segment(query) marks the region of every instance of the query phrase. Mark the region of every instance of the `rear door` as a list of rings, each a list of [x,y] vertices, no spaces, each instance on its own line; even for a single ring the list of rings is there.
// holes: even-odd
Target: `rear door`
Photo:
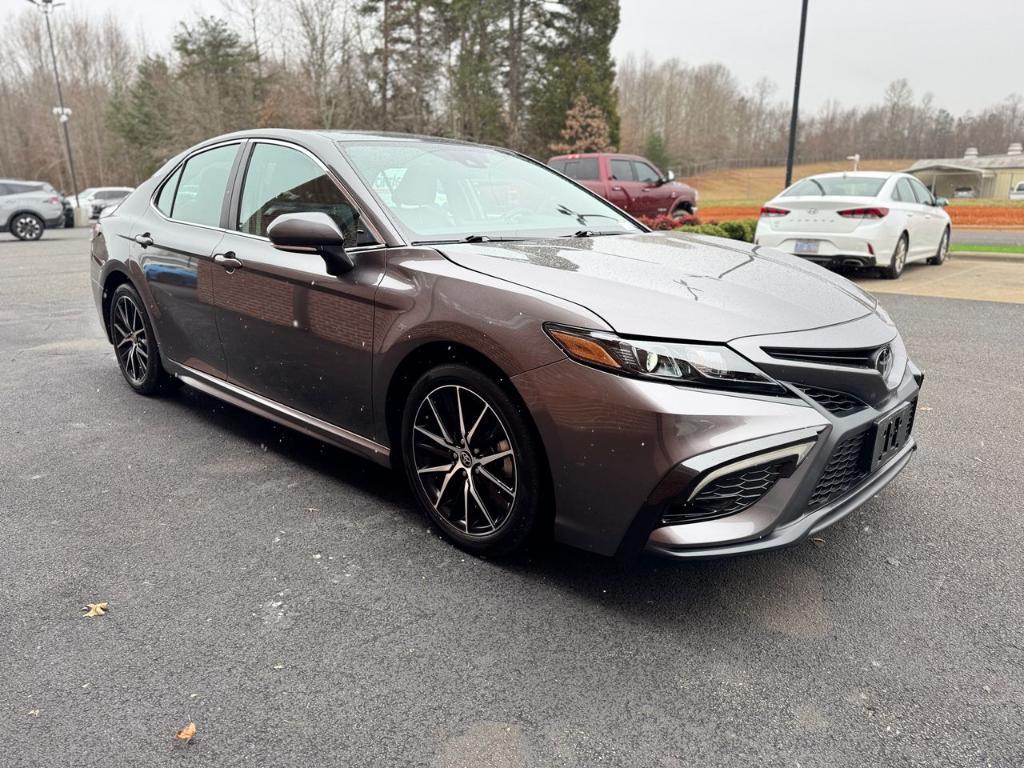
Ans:
[[[225,357],[216,325],[214,297],[214,272],[213,256],[224,235],[221,225],[229,186],[241,143],[230,143],[198,152],[192,155],[163,183],[147,213],[136,223],[130,248],[141,267],[149,293],[150,308],[163,353],[176,362],[220,378],[226,375]]]
[[[908,179],[916,198],[918,213],[916,221],[918,233],[911,232],[911,253],[922,256],[931,256],[937,251],[940,240],[945,229],[946,219],[941,208],[935,206],[932,194],[921,182],[913,178]]]
[[[385,252],[356,207],[319,160],[302,148],[281,142],[257,141],[251,145],[240,187],[231,206],[230,231],[217,248],[222,258],[233,260],[217,268],[215,286],[219,330],[225,346],[230,381],[250,391],[363,436],[372,434],[371,365],[373,342],[374,294],[385,272]],[[355,261],[355,269],[338,277],[328,275],[320,255],[278,251],[269,241],[266,228],[282,213],[326,212],[346,235],[346,248]]]

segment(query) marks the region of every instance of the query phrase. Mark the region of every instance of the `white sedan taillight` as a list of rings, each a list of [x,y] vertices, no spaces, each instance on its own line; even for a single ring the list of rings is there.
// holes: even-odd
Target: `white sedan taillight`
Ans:
[[[846,218],[869,219],[880,219],[885,217],[889,212],[889,208],[875,207],[859,208],[841,210],[837,212],[839,216]]]
[[[778,208],[769,206],[761,207],[760,214],[761,217],[780,217],[788,215],[790,211],[786,209]]]

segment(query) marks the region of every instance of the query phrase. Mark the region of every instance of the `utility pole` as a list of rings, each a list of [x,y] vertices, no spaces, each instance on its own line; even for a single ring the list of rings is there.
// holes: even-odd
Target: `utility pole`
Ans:
[[[794,91],[790,124],[785,186],[789,187],[792,182],[793,168],[795,155],[799,105],[799,97],[801,85],[802,69],[808,5],[808,0],[802,0],[802,8]]]
[[[68,124],[72,111],[65,107],[57,60],[50,16],[52,9],[65,3],[56,3],[52,0],[27,0],[42,10],[45,20],[54,72],[59,107],[54,108],[53,112],[62,126],[74,197],[77,208],[79,204],[78,195],[78,188]]]

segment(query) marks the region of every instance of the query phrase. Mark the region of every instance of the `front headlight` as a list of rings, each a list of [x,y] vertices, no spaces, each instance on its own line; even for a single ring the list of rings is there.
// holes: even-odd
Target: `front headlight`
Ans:
[[[554,342],[571,358],[579,362],[624,375],[704,388],[725,389],[773,395],[790,395],[787,390],[734,351],[724,346],[623,339],[611,333],[578,329],[547,323],[545,329]]]

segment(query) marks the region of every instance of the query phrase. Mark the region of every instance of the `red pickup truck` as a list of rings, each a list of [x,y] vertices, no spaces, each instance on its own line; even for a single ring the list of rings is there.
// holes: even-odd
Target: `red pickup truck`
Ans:
[[[600,153],[586,153],[555,156],[549,159],[548,165],[603,197],[632,215],[650,217],[669,215],[676,217],[695,214],[697,210],[697,191],[688,185],[674,180],[673,171],[663,174],[649,161],[642,157],[632,155]]]

